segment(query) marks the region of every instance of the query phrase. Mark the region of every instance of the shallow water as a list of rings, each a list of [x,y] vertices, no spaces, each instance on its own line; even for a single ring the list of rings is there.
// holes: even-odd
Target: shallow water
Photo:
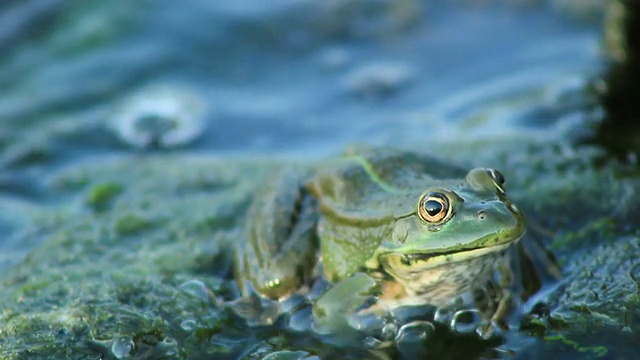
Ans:
[[[38,0],[4,5],[4,21],[0,22],[0,48],[4,54],[0,61],[0,81],[5,91],[0,103],[5,132],[31,132],[35,125],[68,122],[70,127],[99,126],[118,120],[112,115],[120,102],[144,87],[162,85],[191,91],[206,104],[204,133],[185,148],[191,149],[232,152],[282,152],[312,157],[336,152],[352,142],[403,144],[443,137],[461,139],[512,132],[535,131],[556,132],[559,114],[545,114],[546,106],[565,93],[579,90],[599,66],[600,18],[551,7],[539,2],[487,2],[477,5],[436,1],[399,1],[396,5],[382,1],[278,1],[265,5],[262,1],[218,2],[192,1],[177,8],[168,1],[143,2],[135,6],[122,1],[111,4]],[[93,135],[91,145],[72,139],[83,152],[113,152],[127,148],[107,132]]]
[[[522,137],[564,141],[587,131],[586,109],[593,104],[584,89],[601,69],[602,9],[568,5],[570,1],[502,1],[470,2],[423,1],[279,0],[266,3],[256,0],[210,2],[197,0],[178,5],[171,1],[116,2],[37,0],[4,2],[0,7],[0,128],[0,194],[6,215],[1,216],[0,270],[18,263],[37,243],[25,228],[22,216],[74,200],[51,186],[50,175],[75,164],[98,161],[123,154],[172,153],[228,154],[245,158],[272,153],[307,160],[339,153],[349,144],[360,143],[419,147],[445,158],[457,156],[452,148]],[[479,153],[476,158],[463,158],[462,162],[473,163],[496,155]],[[529,340],[513,337],[511,348],[525,347]],[[177,126],[168,120],[179,118]]]

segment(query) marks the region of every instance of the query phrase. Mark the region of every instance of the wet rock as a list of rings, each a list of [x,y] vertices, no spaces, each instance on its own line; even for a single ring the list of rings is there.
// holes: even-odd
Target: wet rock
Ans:
[[[164,158],[144,158],[116,158],[96,164],[85,163],[66,168],[50,176],[48,185],[75,183],[83,185],[69,188],[68,199],[85,198],[87,189],[101,188],[100,184],[127,183],[128,196],[109,197],[110,206],[97,213],[87,212],[75,207],[62,207],[55,210],[56,222],[47,224],[46,231],[34,231],[23,236],[43,237],[42,244],[4,276],[0,285],[0,318],[4,325],[0,337],[0,357],[7,359],[21,359],[28,355],[29,359],[98,357],[131,358],[146,356],[171,359],[184,358],[187,346],[191,354],[208,353],[208,341],[224,326],[235,328],[233,319],[214,302],[206,301],[210,296],[230,296],[226,279],[211,273],[194,278],[193,270],[204,255],[208,264],[214,264],[237,235],[221,231],[214,247],[210,246],[211,232],[202,226],[202,219],[216,209],[206,204],[216,204],[240,216],[244,211],[247,193],[254,187],[239,176],[247,170],[221,171],[227,164],[211,159],[192,158],[171,162]],[[234,179],[216,191],[202,190],[185,191],[184,186],[202,177],[205,172],[209,178]],[[122,217],[123,210],[144,212],[146,221],[155,226],[142,226],[138,218]],[[253,174],[260,175],[259,168],[248,163]],[[238,354],[243,344],[229,350]],[[168,173],[172,174],[173,181],[165,181]],[[30,226],[45,226],[41,220]],[[79,183],[72,179],[84,179]]]
[[[614,242],[602,244],[596,247],[577,254],[566,266],[568,270],[567,278],[560,284],[559,288],[549,296],[549,304],[553,310],[551,314],[552,318],[563,326],[578,332],[589,332],[593,329],[611,327],[623,332],[636,333],[640,331],[640,263],[637,259],[640,255],[640,237],[623,237]]]

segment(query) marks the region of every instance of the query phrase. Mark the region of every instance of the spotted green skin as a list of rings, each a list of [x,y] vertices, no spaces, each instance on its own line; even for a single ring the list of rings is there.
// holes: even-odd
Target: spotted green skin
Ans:
[[[449,298],[471,289],[474,281],[480,280],[492,273],[504,252],[525,233],[525,218],[510,201],[487,169],[477,168],[468,172],[425,155],[388,149],[371,149],[357,152],[312,168],[283,168],[268,179],[249,211],[246,235],[236,248],[236,277],[244,292],[254,291],[273,299],[282,299],[309,282],[318,263],[325,278],[339,286],[342,301],[352,282],[355,293],[370,292],[382,285],[398,285],[391,304],[416,303],[445,303]],[[419,217],[418,212],[422,197],[429,192],[447,194],[453,214],[444,223],[430,224]],[[335,300],[329,289],[323,296],[328,304]]]

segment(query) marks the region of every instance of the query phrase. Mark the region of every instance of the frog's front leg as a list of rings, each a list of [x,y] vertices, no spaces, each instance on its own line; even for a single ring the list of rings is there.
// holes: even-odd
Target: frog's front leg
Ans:
[[[253,288],[259,294],[272,299],[280,299],[294,292],[308,280],[315,263],[318,245],[315,226],[317,222],[317,215],[314,204],[315,200],[305,190],[303,186],[304,173],[294,168],[283,168],[269,176],[256,196],[248,212],[245,233],[236,247],[235,273],[238,284],[244,296],[250,296]]]
[[[350,317],[357,315],[358,308],[369,303],[372,297],[379,294],[379,287],[376,280],[368,275],[358,272],[336,283],[331,287],[316,300],[313,306],[313,312],[314,330],[319,333],[326,334],[344,333],[345,330],[350,331],[359,329],[353,329],[349,322]]]
[[[499,268],[500,275],[500,285],[492,278],[487,279],[483,284],[474,290],[474,301],[481,316],[486,322],[477,329],[478,334],[483,338],[490,338],[496,327],[504,331],[508,330],[508,321],[511,314],[513,303],[513,299],[509,288],[513,282],[513,275],[507,259],[503,261]]]

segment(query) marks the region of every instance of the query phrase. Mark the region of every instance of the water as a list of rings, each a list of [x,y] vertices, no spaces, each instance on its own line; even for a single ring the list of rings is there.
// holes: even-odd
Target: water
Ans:
[[[578,87],[599,68],[600,22],[556,10],[537,2],[518,4],[499,1],[474,5],[436,1],[423,2],[403,0],[395,6],[383,1],[303,1],[278,1],[268,6],[259,1],[223,2],[190,1],[177,9],[168,1],[90,5],[79,1],[63,2],[41,0],[5,6],[4,15],[14,21],[1,22],[0,33],[6,34],[1,43],[0,82],[5,90],[0,105],[5,129],[27,131],[35,125],[69,122],[75,127],[94,125],[100,127],[116,120],[114,106],[142,87],[154,85],[185,87],[198,94],[207,103],[206,132],[189,149],[231,152],[273,152],[319,156],[337,152],[351,142],[402,143],[441,137],[471,137],[513,131],[532,131],[528,125],[513,121],[513,102],[524,102],[527,107],[545,106],[562,89]],[[377,73],[365,72],[372,67],[397,69],[404,81],[391,81],[386,91],[370,90]],[[127,146],[104,132],[102,141],[84,150],[90,152],[113,151]],[[532,129],[551,128],[540,124],[542,118]]]

